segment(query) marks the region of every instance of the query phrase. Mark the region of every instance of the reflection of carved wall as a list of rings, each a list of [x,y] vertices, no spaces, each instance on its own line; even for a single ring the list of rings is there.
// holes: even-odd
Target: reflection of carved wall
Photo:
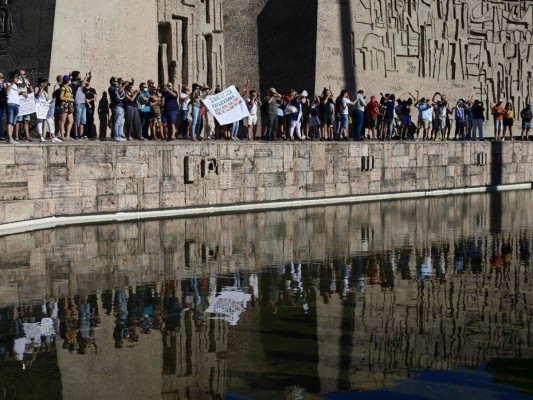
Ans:
[[[176,86],[189,85],[195,82],[208,84],[213,87],[218,84],[222,85],[224,80],[224,58],[223,41],[222,0],[185,0],[174,2],[168,2],[161,0],[158,3],[159,37],[159,78],[161,82],[172,81]]]

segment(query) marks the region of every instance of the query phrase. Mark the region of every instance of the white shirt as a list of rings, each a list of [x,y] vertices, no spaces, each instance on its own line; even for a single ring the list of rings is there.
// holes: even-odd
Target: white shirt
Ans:
[[[248,98],[247,101],[248,104],[247,104],[249,112],[252,115],[256,115],[257,113],[257,99],[253,100],[253,104],[251,98]]]
[[[342,103],[341,114],[346,115],[350,114],[349,113],[348,105],[349,101],[347,98],[343,98],[341,99]]]
[[[181,110],[186,111],[191,100],[190,99],[190,98],[185,101],[182,101],[190,95],[186,94],[187,93],[180,93],[180,99],[182,100],[181,106]]]
[[[6,89],[7,91],[7,103],[18,105],[20,105],[19,92],[18,86],[15,84],[11,86],[11,89]]]

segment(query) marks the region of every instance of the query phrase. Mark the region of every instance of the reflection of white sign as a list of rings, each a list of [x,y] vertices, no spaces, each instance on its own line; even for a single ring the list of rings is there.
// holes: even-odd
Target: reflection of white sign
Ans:
[[[35,103],[36,109],[37,119],[39,119],[43,120],[48,118],[49,117],[53,117],[53,115],[50,115],[51,102],[49,101],[38,101]]]
[[[232,86],[213,96],[209,96],[202,101],[206,107],[214,116],[221,125],[231,124],[232,123],[240,120],[250,115],[246,103],[234,86]]]
[[[21,97],[20,100],[19,112],[18,116],[23,116],[35,113],[36,111],[36,106],[35,101],[34,94],[28,94],[28,98]]]
[[[42,336],[48,337],[54,334],[53,321],[51,318],[43,318],[40,323],[23,323],[23,330],[27,340],[29,341],[33,340],[36,345],[40,345]]]
[[[227,321],[231,325],[236,325],[240,318],[240,314],[246,310],[246,303],[251,300],[251,295],[241,291],[229,290],[231,288],[225,288],[220,295],[216,297],[214,301],[210,305],[206,312],[224,315],[223,319]]]

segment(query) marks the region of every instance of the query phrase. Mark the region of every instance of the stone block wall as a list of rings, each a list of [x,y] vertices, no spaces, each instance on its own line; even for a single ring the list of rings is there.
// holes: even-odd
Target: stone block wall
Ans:
[[[47,146],[17,145],[0,147],[0,224],[55,216],[165,209],[206,205],[214,205],[430,190],[532,182],[533,145],[522,143],[330,143],[301,144],[297,143],[204,143],[144,144],[90,143]]]

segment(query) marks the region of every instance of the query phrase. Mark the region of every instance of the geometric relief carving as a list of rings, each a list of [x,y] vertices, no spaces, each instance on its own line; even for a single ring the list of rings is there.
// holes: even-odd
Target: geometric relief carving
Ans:
[[[178,90],[184,85],[189,86],[196,82],[201,84],[205,83],[212,87],[224,84],[221,77],[225,75],[223,71],[219,75],[220,65],[219,60],[222,56],[223,45],[222,22],[222,0],[184,0],[175,2],[173,7],[169,2],[158,0],[162,5],[161,9],[165,10],[159,23],[159,81],[172,81]]]
[[[399,74],[421,79],[458,82],[457,88],[462,88],[461,82],[467,82],[469,87],[473,88],[475,97],[483,100],[486,104],[493,103],[499,98],[514,100],[516,110],[531,102],[533,55],[533,2],[516,0],[354,0],[354,13],[357,37],[354,51],[358,68],[375,73],[382,77],[389,78]]]
[[[7,46],[8,41],[12,34],[13,30],[13,19],[15,14],[17,10],[17,7],[12,5],[12,0],[0,0],[0,55],[5,55],[5,50]]]

